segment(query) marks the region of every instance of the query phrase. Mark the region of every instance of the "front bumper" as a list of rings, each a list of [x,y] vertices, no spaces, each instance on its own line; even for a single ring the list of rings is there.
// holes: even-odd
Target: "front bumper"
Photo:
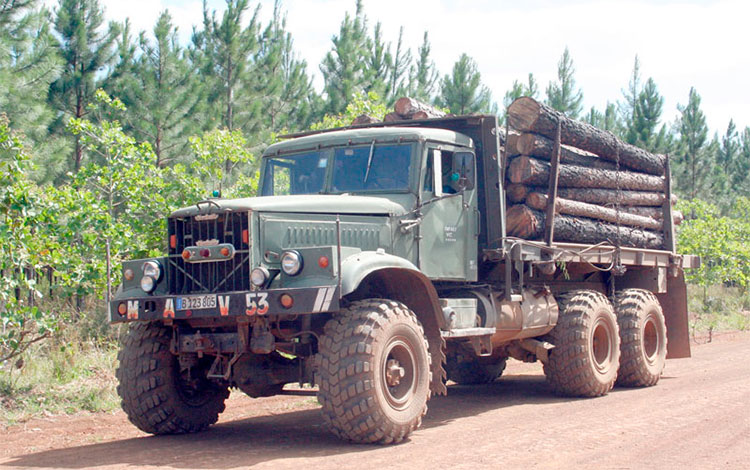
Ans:
[[[336,285],[315,287],[210,294],[125,297],[109,302],[109,316],[112,323],[161,320],[169,319],[180,320],[207,318],[244,317],[277,315],[282,316],[339,311],[339,289]],[[287,308],[282,305],[280,298],[286,293],[293,298],[293,305]],[[190,304],[195,305],[200,304],[208,307],[186,308]],[[125,314],[119,314],[122,309]]]

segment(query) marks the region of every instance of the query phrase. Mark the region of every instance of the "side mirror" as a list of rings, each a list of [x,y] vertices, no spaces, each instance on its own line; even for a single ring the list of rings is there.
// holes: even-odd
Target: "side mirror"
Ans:
[[[469,190],[474,188],[475,182],[475,169],[474,154],[467,152],[458,152],[453,155],[451,180],[455,180],[456,186],[462,190]]]

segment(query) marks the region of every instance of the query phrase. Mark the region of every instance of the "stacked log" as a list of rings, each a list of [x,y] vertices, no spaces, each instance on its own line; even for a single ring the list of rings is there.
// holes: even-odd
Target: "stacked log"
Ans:
[[[547,193],[552,165],[558,149],[555,143],[559,127],[559,157],[555,203],[554,240],[564,242],[591,243],[608,242],[625,246],[658,249],[664,248],[665,214],[668,207],[665,182],[666,157],[648,152],[618,139],[611,133],[572,119],[528,97],[522,97],[512,103],[508,110],[508,123],[510,130],[507,144],[505,181],[506,197],[510,206],[507,212],[507,235],[530,239],[541,239],[544,235],[545,214],[551,199]],[[674,223],[682,222],[682,214],[671,210]],[[674,197],[668,204],[674,204]]]
[[[383,121],[388,123],[409,120],[413,120],[428,119],[446,117],[446,113],[430,105],[409,97],[402,97],[397,100],[394,106],[394,111],[387,113],[384,117]],[[368,115],[364,114],[359,116],[352,121],[351,125],[365,125],[380,122],[379,120]]]

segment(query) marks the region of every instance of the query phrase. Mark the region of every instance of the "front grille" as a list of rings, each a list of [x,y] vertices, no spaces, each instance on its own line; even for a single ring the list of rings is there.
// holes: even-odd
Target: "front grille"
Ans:
[[[243,231],[248,230],[249,241],[249,222],[250,212],[225,212],[219,214],[203,215],[181,218],[172,218],[168,219],[169,251],[168,273],[170,294],[216,293],[249,290],[250,286],[250,246],[243,241]],[[200,263],[188,263],[180,256],[185,247],[197,245],[201,242],[214,242],[219,243],[231,243],[235,248],[235,255],[231,260]],[[176,243],[174,249],[171,242],[173,235]]]

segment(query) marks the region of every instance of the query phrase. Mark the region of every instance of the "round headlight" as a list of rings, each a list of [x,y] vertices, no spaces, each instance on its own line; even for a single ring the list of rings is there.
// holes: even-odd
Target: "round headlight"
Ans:
[[[303,259],[299,252],[292,250],[283,253],[281,257],[281,267],[284,273],[290,276],[294,276],[298,274],[302,270],[303,264]]]
[[[147,261],[142,265],[142,269],[144,276],[147,276],[153,278],[153,280],[158,281],[161,277],[162,272],[161,267],[159,263],[155,261]]]
[[[269,272],[266,268],[262,267],[257,267],[251,271],[250,278],[252,284],[257,287],[263,287],[266,283],[270,276]]]
[[[152,277],[148,276],[143,276],[140,283],[141,287],[141,288],[144,292],[149,293],[153,291],[155,289],[156,285],[156,281]]]

